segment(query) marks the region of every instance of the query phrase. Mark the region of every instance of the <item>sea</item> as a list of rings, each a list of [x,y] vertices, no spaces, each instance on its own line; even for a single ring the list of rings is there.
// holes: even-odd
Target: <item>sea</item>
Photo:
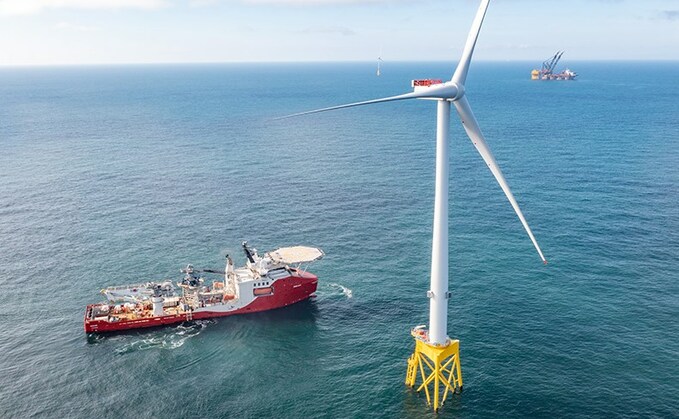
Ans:
[[[530,81],[530,62],[475,62],[471,68],[465,91],[484,134],[550,264],[543,265],[514,212],[454,114],[451,119],[450,172],[450,291],[448,335],[460,341],[464,392],[450,397],[437,415],[426,405],[426,397],[405,386],[406,360],[415,347],[409,328],[427,322],[433,209],[436,102],[423,100],[401,101],[281,120],[275,118],[296,112],[409,92],[411,78],[451,78],[454,62],[383,63],[380,78],[373,63],[133,65],[0,68],[0,418],[306,418],[679,417],[679,62],[571,62],[577,81]],[[261,251],[299,244],[321,247],[327,255],[308,269],[319,276],[319,288],[314,299],[280,310],[104,336],[83,333],[85,305],[103,300],[99,292],[105,286],[180,278],[185,264],[221,270],[228,253],[239,266],[246,261],[239,245],[244,239]]]

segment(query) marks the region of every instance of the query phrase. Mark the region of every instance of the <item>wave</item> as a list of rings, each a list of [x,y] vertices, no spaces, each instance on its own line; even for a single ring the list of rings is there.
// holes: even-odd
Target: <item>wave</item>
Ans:
[[[342,294],[346,296],[349,299],[353,297],[353,291],[350,289],[340,284],[334,283],[328,283],[329,287],[341,290]]]

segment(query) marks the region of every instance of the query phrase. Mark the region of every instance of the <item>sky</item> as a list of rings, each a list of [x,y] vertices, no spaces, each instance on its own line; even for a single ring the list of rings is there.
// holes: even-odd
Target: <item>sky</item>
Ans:
[[[433,61],[458,59],[479,2],[475,0],[0,0],[0,66],[148,63],[346,61],[374,61],[379,55],[386,61]],[[544,60],[558,50],[565,50],[567,60],[679,60],[679,0],[492,0],[475,52],[475,59],[505,61]]]

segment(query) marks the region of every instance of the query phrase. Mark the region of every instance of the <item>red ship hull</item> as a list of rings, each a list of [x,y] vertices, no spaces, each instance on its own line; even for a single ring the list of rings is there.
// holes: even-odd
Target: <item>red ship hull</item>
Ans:
[[[242,307],[225,311],[223,306],[214,306],[202,307],[195,310],[173,315],[153,316],[127,320],[111,321],[104,319],[91,319],[92,310],[97,304],[87,305],[84,323],[85,333],[103,333],[161,326],[181,323],[187,321],[205,319],[265,311],[285,307],[307,299],[313,295],[317,288],[318,277],[310,273],[298,272],[294,275],[280,279],[272,283],[271,287],[273,291],[270,295],[256,295],[253,301]]]

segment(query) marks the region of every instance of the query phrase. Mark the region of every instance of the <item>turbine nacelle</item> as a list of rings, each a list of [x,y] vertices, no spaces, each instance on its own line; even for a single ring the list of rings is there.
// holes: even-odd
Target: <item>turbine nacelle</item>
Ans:
[[[458,100],[464,96],[465,92],[464,86],[451,80],[444,83],[436,83],[426,84],[421,82],[432,81],[430,80],[413,80],[412,84],[414,89],[413,93],[419,95],[415,98],[433,100],[445,100],[454,101]]]

